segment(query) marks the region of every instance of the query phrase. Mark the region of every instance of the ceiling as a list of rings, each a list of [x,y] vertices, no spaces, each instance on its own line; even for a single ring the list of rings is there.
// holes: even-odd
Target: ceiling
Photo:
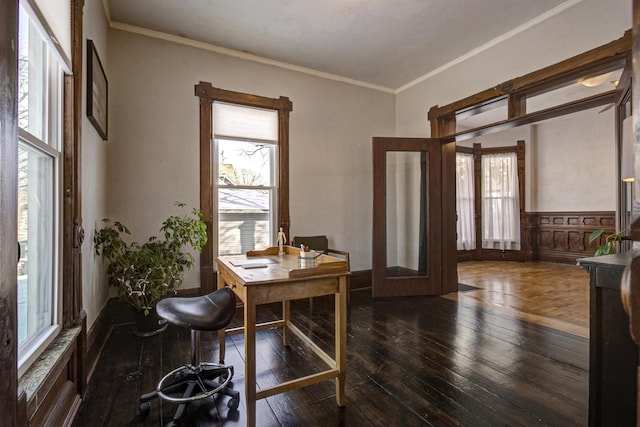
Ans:
[[[581,0],[320,0],[105,0],[111,23],[148,29],[201,42],[316,71],[394,91],[454,60],[488,44],[505,34],[524,28],[533,21],[540,20],[576,3]]]

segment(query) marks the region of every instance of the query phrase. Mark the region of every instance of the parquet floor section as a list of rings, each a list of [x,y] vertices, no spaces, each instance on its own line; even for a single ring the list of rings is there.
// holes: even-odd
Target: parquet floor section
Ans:
[[[473,261],[458,263],[458,283],[474,286],[481,289],[449,294],[443,297],[463,304],[497,312],[587,338],[589,337],[589,274],[581,267],[574,265],[538,262]]]

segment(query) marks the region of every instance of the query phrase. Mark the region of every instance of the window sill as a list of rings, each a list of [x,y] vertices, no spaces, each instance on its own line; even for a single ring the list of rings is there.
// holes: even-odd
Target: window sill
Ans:
[[[71,346],[76,344],[76,339],[82,330],[81,326],[71,328],[63,329],[60,333],[38,358],[18,380],[18,387],[26,393],[26,401],[30,402],[32,398],[38,391],[45,382],[50,374],[54,372],[54,368],[58,362]]]

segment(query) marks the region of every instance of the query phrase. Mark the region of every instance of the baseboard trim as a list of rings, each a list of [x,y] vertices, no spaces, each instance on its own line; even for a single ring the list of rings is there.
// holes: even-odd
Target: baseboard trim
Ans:
[[[105,305],[94,322],[89,332],[87,339],[87,348],[85,362],[85,371],[87,374],[86,382],[88,382],[97,364],[98,359],[107,340],[111,333],[113,326],[111,319],[109,319],[106,313],[109,305],[113,304],[114,298],[111,298]]]
[[[372,270],[362,270],[360,271],[355,271],[351,272],[350,281],[350,291],[357,290],[363,288],[367,288],[371,287],[372,283]]]
[[[535,253],[534,260],[545,262],[549,262],[567,264],[576,264],[578,259],[592,256],[593,255],[582,253],[567,253],[559,252],[542,251]]]

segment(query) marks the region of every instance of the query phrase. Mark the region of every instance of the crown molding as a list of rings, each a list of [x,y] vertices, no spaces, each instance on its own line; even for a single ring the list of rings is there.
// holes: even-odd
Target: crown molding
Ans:
[[[115,21],[110,21],[110,28],[146,36],[213,52],[250,61],[273,66],[314,76],[375,90],[391,94],[395,94],[395,90],[387,87],[376,85],[345,77],[283,62],[223,47],[208,43],[149,29],[131,25]]]

